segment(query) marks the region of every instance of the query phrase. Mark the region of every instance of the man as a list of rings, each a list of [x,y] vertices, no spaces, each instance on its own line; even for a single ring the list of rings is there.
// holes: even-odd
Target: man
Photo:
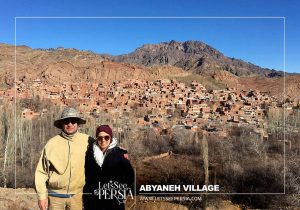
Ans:
[[[78,132],[78,126],[87,122],[80,117],[78,112],[74,108],[66,107],[63,111],[60,119],[59,119],[54,122],[54,126],[62,130],[62,132],[49,140],[43,149],[35,174],[35,184],[38,197],[38,205],[41,210],[66,210],[82,210],[82,192],[85,182],[84,167],[85,155],[89,141],[93,141],[92,138],[85,134]]]

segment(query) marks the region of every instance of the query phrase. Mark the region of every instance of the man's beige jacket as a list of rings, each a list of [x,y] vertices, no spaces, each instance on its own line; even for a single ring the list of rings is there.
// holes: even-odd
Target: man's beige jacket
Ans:
[[[84,165],[85,159],[85,154],[87,149],[89,136],[88,135],[77,132],[70,140],[66,139],[62,135],[58,135],[50,139],[45,146],[43,150],[35,172],[35,185],[39,200],[46,199],[48,195],[48,190],[50,190],[60,194],[75,194],[82,193],[83,187],[85,183]]]

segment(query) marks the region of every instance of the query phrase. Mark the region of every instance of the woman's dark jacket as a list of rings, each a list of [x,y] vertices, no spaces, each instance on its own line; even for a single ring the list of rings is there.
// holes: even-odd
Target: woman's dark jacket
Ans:
[[[128,151],[118,148],[120,147],[115,147],[107,151],[101,168],[99,165],[98,165],[94,157],[93,150],[93,143],[90,143],[87,150],[85,160],[85,171],[86,183],[83,190],[84,193],[92,193],[92,195],[83,194],[83,200],[84,210],[121,210],[125,209],[124,203],[119,203],[117,199],[109,200],[111,199],[99,199],[99,196],[94,194],[95,190],[99,190],[99,181],[102,185],[111,181],[120,183],[125,184],[133,190],[134,176],[134,171],[128,159],[124,156]]]

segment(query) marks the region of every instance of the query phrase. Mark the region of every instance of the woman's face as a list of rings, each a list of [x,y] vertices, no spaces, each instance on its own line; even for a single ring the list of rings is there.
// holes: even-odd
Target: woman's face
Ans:
[[[106,150],[109,145],[111,141],[111,139],[110,135],[105,132],[103,132],[103,131],[99,133],[97,137],[97,142],[99,146],[102,151]]]

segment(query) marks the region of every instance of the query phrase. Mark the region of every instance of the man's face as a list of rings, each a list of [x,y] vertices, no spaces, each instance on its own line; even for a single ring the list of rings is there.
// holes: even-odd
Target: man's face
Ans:
[[[78,119],[74,118],[66,118],[68,119],[64,119],[63,122],[63,131],[68,134],[73,134],[77,131],[78,127]]]

